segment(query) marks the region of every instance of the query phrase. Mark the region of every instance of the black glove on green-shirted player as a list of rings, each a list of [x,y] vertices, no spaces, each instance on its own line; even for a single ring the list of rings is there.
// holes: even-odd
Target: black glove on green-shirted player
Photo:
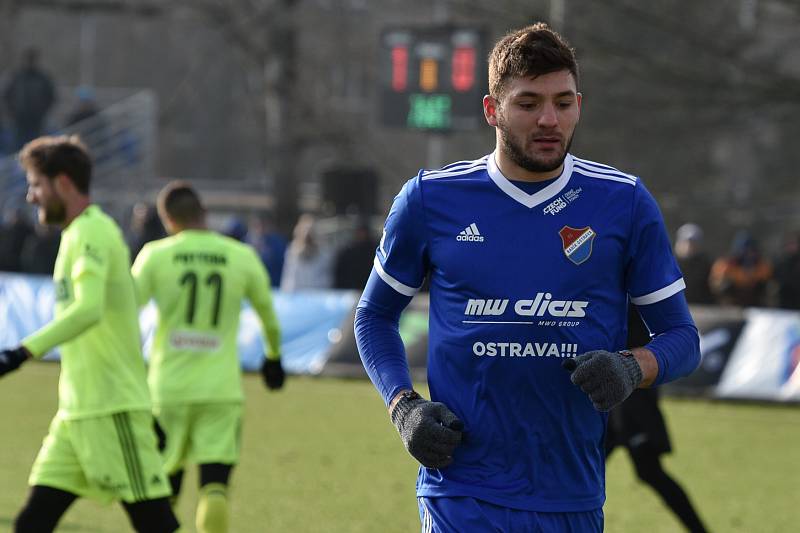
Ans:
[[[21,346],[15,349],[7,349],[0,352],[0,377],[18,368],[29,358],[29,354],[27,350]]]
[[[265,359],[261,369],[261,374],[268,389],[275,390],[282,388],[285,378],[285,373],[280,359],[275,360],[273,359]]]

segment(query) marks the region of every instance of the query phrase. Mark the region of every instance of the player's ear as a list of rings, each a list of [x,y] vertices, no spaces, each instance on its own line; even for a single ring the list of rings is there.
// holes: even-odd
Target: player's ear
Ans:
[[[171,218],[167,215],[161,218],[162,224],[169,235],[174,235],[180,232],[182,228]]]
[[[64,197],[67,193],[69,191],[75,188],[74,184],[70,178],[64,173],[58,173],[52,180],[52,184],[53,188],[58,195]]]
[[[487,122],[490,126],[497,127],[497,109],[499,106],[499,104],[495,98],[490,95],[485,95],[483,98],[483,106],[485,118]]]

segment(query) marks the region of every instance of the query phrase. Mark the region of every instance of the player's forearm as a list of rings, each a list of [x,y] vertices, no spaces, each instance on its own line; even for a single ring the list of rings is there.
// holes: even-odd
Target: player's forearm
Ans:
[[[381,315],[365,307],[359,307],[356,311],[354,326],[357,343],[362,362],[371,380],[382,396],[386,405],[390,406],[401,391],[413,389],[404,347],[399,332],[399,323],[397,319]]]
[[[281,355],[280,346],[280,329],[276,320],[273,320],[269,323],[262,321],[264,330],[266,349],[265,350],[266,358],[272,360],[279,360]]]
[[[631,348],[631,350],[642,371],[642,380],[638,388],[646,388],[651,386],[657,377],[659,368],[658,361],[654,353],[648,349],[643,347]]]
[[[387,406],[389,413],[391,413],[394,407],[398,401],[402,398],[403,394],[403,393],[408,392],[414,390],[409,388],[410,389],[403,389],[401,390],[396,394],[394,396]]]
[[[685,325],[673,328],[658,335],[646,346],[654,355],[658,364],[658,372],[652,383],[657,386],[688,375],[696,369],[700,361],[699,337],[696,328],[692,326]]]
[[[654,335],[653,340],[644,347],[653,355],[653,359],[642,355],[643,360],[651,362],[654,358],[657,365],[657,371],[650,384],[657,385],[669,382],[689,374],[698,366],[700,359],[699,336],[686,304],[683,294],[679,293],[663,301],[654,304],[639,307],[640,314],[650,330]]]
[[[104,296],[104,280],[96,276],[87,275],[75,280],[73,287],[74,293],[74,301],[55,319],[36,332],[23,339],[22,344],[34,357],[41,357],[55,347],[76,337],[99,322],[102,316]]]
[[[250,300],[251,305],[258,316],[262,326],[262,330],[264,334],[264,351],[267,359],[276,360],[280,358],[280,342],[281,344],[280,326],[273,305],[271,297],[264,296],[260,298],[254,298]]]

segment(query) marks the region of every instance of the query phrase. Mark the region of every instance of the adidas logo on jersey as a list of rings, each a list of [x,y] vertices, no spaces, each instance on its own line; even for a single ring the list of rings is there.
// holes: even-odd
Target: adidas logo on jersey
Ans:
[[[472,223],[459,233],[456,237],[457,241],[470,242],[484,242],[484,237],[480,233],[475,223]]]

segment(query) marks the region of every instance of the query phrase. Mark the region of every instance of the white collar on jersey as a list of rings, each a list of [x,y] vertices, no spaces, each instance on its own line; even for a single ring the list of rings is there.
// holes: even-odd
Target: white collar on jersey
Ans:
[[[529,194],[520,189],[505,177],[499,169],[495,160],[495,151],[488,156],[487,166],[488,174],[497,186],[505,193],[513,199],[527,207],[532,208],[553,197],[561,191],[568,183],[572,173],[573,163],[573,159],[572,155],[568,153],[564,161],[564,167],[562,173],[553,183],[533,194]]]

